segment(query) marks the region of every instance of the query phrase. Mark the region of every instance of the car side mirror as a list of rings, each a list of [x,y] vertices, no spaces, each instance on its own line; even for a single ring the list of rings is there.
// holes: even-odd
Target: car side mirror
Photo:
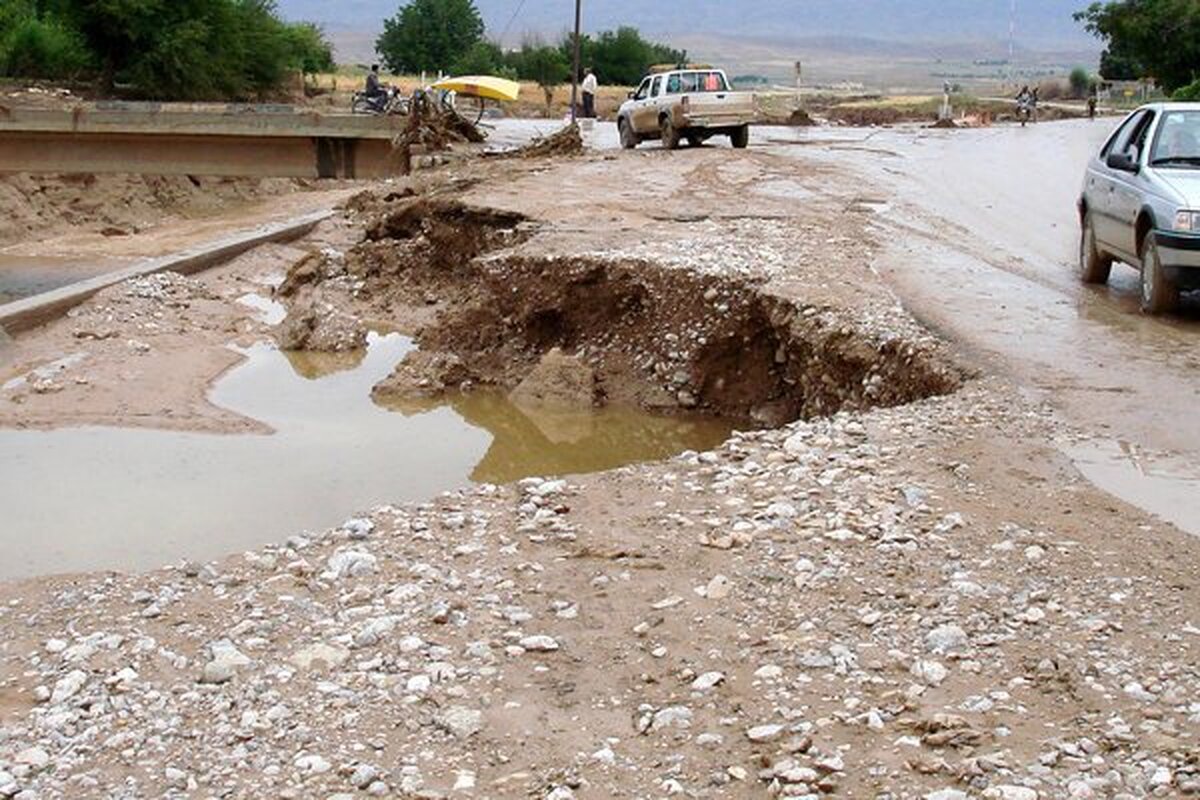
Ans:
[[[1130,154],[1113,152],[1108,155],[1106,163],[1109,168],[1120,171],[1135,173],[1139,171],[1138,165],[1134,159]]]
[[[627,98],[630,99],[634,99],[635,97],[635,92],[631,91],[627,93]]]

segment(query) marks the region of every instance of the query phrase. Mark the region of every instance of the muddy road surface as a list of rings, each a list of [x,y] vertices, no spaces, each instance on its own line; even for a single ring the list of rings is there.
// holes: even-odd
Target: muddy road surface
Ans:
[[[817,161],[846,167],[863,176],[858,188],[830,187],[852,208],[874,207],[877,227],[888,241],[876,265],[912,312],[938,332],[956,340],[1060,410],[1084,436],[1061,444],[1085,474],[1108,490],[1200,534],[1200,424],[1190,412],[1200,401],[1200,293],[1187,294],[1181,311],[1169,317],[1149,318],[1138,310],[1139,276],[1134,268],[1117,264],[1108,287],[1083,286],[1075,273],[1079,232],[1076,204],[1087,159],[1099,149],[1116,123],[1116,119],[950,131],[910,129],[773,133],[767,143],[803,163]],[[805,141],[818,136],[833,140],[818,146]]]

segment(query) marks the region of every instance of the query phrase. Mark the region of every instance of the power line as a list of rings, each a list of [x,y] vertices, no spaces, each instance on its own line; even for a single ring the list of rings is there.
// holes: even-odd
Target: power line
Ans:
[[[498,39],[498,43],[503,43],[504,37],[505,37],[520,14],[525,4],[526,0],[520,0],[517,5],[515,10],[509,20]]]

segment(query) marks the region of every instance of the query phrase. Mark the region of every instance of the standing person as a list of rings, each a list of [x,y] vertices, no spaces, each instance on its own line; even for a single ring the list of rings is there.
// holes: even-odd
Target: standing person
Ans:
[[[1093,93],[1089,95],[1087,102],[1087,106],[1089,119],[1094,120],[1096,116],[1098,99],[1096,93]]]
[[[596,117],[596,95],[598,88],[598,81],[591,68],[589,67],[585,69],[585,76],[582,83],[583,117],[591,119]]]

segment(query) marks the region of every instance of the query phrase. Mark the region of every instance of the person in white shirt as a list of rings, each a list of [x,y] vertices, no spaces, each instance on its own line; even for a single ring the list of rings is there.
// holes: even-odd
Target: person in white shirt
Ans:
[[[598,81],[591,68],[585,68],[585,76],[582,84],[583,118],[596,118],[596,95],[598,88]]]

